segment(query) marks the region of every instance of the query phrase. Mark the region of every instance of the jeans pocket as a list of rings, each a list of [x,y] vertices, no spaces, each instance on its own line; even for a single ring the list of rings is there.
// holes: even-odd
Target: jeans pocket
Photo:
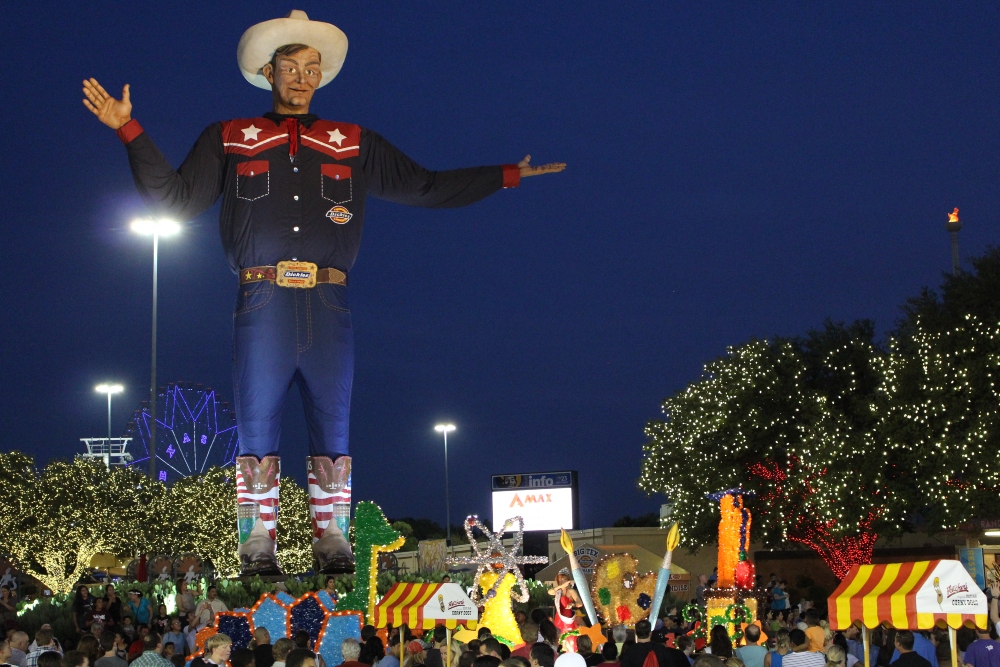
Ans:
[[[241,285],[238,294],[234,317],[262,308],[271,300],[275,289],[275,284],[271,281],[265,280],[257,282]]]
[[[244,200],[253,201],[269,195],[269,162],[265,160],[253,160],[237,164],[236,168],[237,176],[237,197]]]
[[[347,298],[347,288],[341,285],[329,284],[319,284],[314,288],[321,303],[328,309],[336,312],[349,313]]]
[[[323,198],[336,204],[343,204],[352,201],[353,197],[352,170],[349,166],[334,164],[321,164],[321,194]]]

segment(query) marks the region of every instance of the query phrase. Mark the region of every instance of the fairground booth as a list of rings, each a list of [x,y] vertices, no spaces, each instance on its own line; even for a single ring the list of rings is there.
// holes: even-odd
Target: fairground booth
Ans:
[[[859,623],[863,630],[865,654],[865,667],[870,667],[870,631],[882,624],[902,630],[928,630],[936,627],[948,627],[953,665],[957,665],[956,629],[963,625],[986,629],[988,620],[988,599],[958,560],[934,560],[917,562],[854,566],[827,601],[829,622],[831,630],[844,630]]]
[[[390,624],[395,627],[406,624],[410,629],[429,630],[440,624],[445,626],[447,633],[447,645],[451,646],[451,632],[460,625],[474,630],[478,621],[478,609],[459,584],[453,583],[426,584],[396,583],[375,607],[371,623],[380,630]],[[400,665],[404,662],[404,642],[400,642]],[[446,651],[446,667],[450,667],[450,651]]]

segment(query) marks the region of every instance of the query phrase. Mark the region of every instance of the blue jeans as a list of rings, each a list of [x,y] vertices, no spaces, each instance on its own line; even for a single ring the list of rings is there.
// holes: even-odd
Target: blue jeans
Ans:
[[[277,454],[285,399],[292,382],[297,383],[302,397],[309,433],[311,454],[335,457],[348,454],[349,415],[354,363],[353,333],[345,286],[322,283],[310,289],[284,288],[267,281],[240,285],[234,316],[234,384],[240,455],[263,456]]]

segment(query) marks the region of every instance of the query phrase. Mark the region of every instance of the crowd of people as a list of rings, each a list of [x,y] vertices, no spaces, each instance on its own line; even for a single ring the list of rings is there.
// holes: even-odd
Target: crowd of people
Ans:
[[[804,602],[792,608],[786,583],[772,576],[764,615],[734,644],[726,626],[711,627],[705,639],[696,639],[697,621],[684,621],[675,605],[653,623],[643,619],[630,630],[621,625],[607,630],[606,641],[595,647],[590,636],[581,634],[568,644],[547,610],[540,608],[514,614],[525,643],[512,650],[486,627],[479,627],[477,638],[467,642],[449,641],[444,625],[425,633],[415,633],[404,625],[380,634],[370,625],[362,627],[360,641],[350,638],[341,643],[342,665],[325,665],[307,631],[272,641],[267,629],[256,628],[250,647],[233,649],[231,639],[221,632],[208,638],[200,655],[192,660],[198,630],[214,624],[216,614],[227,610],[214,586],[208,586],[203,597],[183,580],[178,583],[175,615],[168,615],[166,606],[145,598],[140,590],[130,590],[127,601],[119,598],[111,584],[104,589],[104,597],[95,597],[87,586],[78,587],[71,609],[77,636],[72,650],[65,650],[46,624],[30,638],[5,616],[6,635],[0,642],[0,667],[590,667],[855,667],[866,659],[861,630],[855,626],[844,632],[831,631],[822,611]],[[872,667],[1000,667],[1000,643],[998,639],[1000,586],[991,587],[990,626],[987,630],[960,628],[955,638],[960,662],[953,665],[948,632],[942,628],[925,632],[879,627],[871,635],[869,659]],[[703,576],[696,592],[699,600],[710,594],[711,580]],[[11,598],[0,591],[0,612]],[[327,591],[336,596],[334,579],[327,579]]]

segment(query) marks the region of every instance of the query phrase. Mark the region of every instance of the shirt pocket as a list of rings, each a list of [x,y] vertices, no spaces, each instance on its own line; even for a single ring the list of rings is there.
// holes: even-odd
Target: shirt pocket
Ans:
[[[343,204],[352,201],[353,195],[352,172],[351,167],[337,164],[321,164],[321,193],[323,198],[336,204]]]
[[[237,182],[237,197],[244,200],[253,201],[269,195],[269,162],[265,160],[254,160],[236,164]]]

